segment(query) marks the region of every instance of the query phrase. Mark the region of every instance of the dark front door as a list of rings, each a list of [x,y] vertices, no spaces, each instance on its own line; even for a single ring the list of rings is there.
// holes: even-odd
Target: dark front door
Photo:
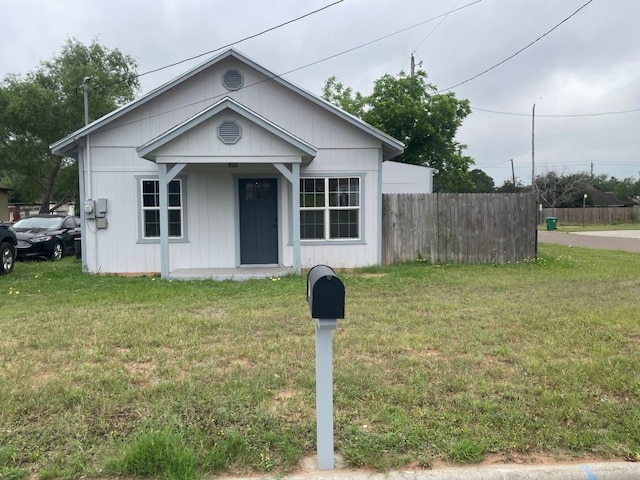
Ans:
[[[239,184],[240,244],[241,264],[278,264],[278,259],[277,186],[276,179],[240,179]]]

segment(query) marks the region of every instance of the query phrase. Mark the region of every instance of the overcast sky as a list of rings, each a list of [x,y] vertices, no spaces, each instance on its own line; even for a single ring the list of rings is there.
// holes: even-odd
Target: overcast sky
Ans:
[[[481,76],[453,89],[458,97],[469,99],[474,110],[459,132],[458,141],[468,145],[467,153],[475,159],[475,166],[492,176],[498,186],[511,177],[511,162],[513,158],[517,180],[530,185],[532,169],[532,106],[536,105],[535,134],[535,174],[550,170],[567,173],[592,170],[596,175],[605,174],[620,178],[640,176],[640,0],[592,0],[585,8],[519,55]],[[435,0],[345,0],[323,11],[235,46],[255,61],[318,96],[326,79],[334,74],[339,81],[367,95],[375,80],[384,74],[409,70],[412,51],[433,84],[442,89],[460,83],[509,57],[571,15],[589,0]],[[142,73],[212,50],[332,3],[336,0],[81,0],[0,0],[0,76],[26,73],[58,53],[69,36],[89,45],[96,36],[101,44],[135,57]],[[202,58],[141,77],[144,93],[208,58]],[[548,117],[543,115],[568,115],[616,112],[638,110],[630,113],[577,117]],[[311,66],[304,66],[390,35],[391,36]],[[455,9],[447,17],[427,21]],[[518,114],[491,113],[482,110]]]

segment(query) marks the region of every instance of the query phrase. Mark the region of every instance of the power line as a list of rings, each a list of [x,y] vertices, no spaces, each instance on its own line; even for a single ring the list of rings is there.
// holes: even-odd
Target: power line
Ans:
[[[618,111],[612,111],[591,113],[571,114],[536,114],[537,118],[541,117],[548,118],[565,118],[588,117],[593,117],[611,115],[627,114],[632,113],[640,112],[640,108],[635,109]],[[531,117],[531,113],[522,113],[499,111],[471,106],[473,111],[479,111],[489,113],[497,114],[514,116]]]
[[[458,0],[454,5],[441,19],[427,34],[412,51],[416,55],[417,50],[435,31],[444,21],[450,13],[452,13],[456,7],[460,4],[462,0]],[[408,60],[406,60],[402,66],[401,70],[403,70]]]
[[[591,3],[594,0],[589,0],[583,5],[567,17],[543,34],[510,56],[479,73],[463,81],[449,87],[439,90],[438,93],[453,89],[469,82],[487,73],[510,60],[522,52],[530,47],[549,34],[566,22]]]
[[[441,19],[434,27],[422,40],[419,44],[415,47],[414,52],[418,50],[417,49],[421,47],[421,46],[435,31],[446,19],[448,15],[454,11],[455,11],[456,7],[460,4],[462,0],[458,0],[454,5]]]
[[[130,76],[125,79],[110,83],[96,88],[104,89],[111,86],[138,78],[149,74],[158,72],[163,70],[219,51],[237,44],[241,43],[290,24],[320,12],[343,2],[345,0],[338,0],[332,3],[315,10],[262,31],[248,36],[241,39],[219,47],[167,65],[138,74]]]
[[[277,74],[256,82],[242,86],[241,89],[245,89],[270,81],[315,65],[365,47],[388,38],[418,27],[426,23],[436,20],[453,12],[459,11],[481,2],[483,0],[476,0],[443,14],[438,15],[387,35],[375,39],[351,48],[309,63],[303,65],[280,74]],[[134,120],[130,122],[118,125],[119,127],[139,122],[148,118],[152,118],[166,114],[215,99],[227,95],[223,93],[174,108],[142,119]]]

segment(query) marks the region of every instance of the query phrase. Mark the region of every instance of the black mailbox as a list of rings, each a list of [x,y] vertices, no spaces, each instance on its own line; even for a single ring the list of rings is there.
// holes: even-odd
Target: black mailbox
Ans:
[[[311,317],[315,319],[343,319],[345,308],[345,292],[344,285],[341,280],[337,277],[334,270],[330,267],[326,265],[316,265],[308,272],[307,279],[307,300],[311,313]]]

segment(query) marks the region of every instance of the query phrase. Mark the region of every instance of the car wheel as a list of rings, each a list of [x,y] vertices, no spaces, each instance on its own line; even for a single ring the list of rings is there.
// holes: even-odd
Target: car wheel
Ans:
[[[10,244],[5,242],[0,245],[0,274],[9,273],[13,270],[15,259],[15,252],[13,248]]]
[[[51,259],[54,260],[58,260],[62,258],[63,254],[63,247],[61,242],[57,241],[54,245],[53,249],[51,253]]]

